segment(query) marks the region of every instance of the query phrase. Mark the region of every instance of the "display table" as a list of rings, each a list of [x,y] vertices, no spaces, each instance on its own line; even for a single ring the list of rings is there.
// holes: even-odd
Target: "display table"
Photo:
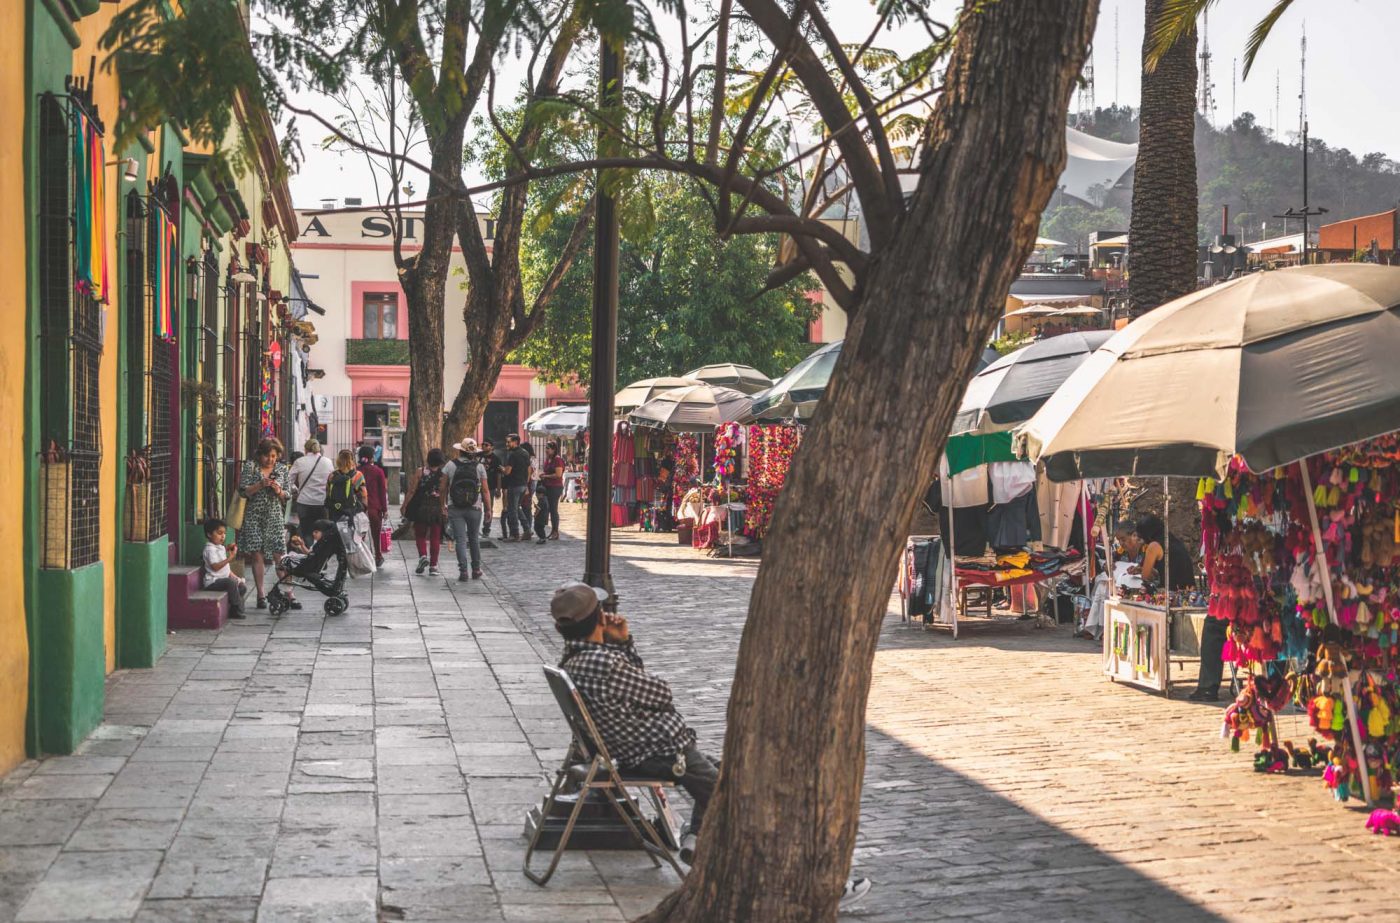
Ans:
[[[1169,608],[1164,605],[1110,596],[1105,605],[1103,661],[1105,674],[1114,681],[1126,683],[1170,695],[1172,649],[1171,644],[1173,625],[1180,621],[1194,618],[1205,613],[1201,608]]]

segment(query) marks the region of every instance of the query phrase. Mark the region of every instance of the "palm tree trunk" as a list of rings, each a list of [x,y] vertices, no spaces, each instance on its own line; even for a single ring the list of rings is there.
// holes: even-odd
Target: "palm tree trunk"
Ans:
[[[722,776],[702,833],[695,865],[681,888],[645,917],[646,921],[817,923],[832,921],[856,840],[864,762],[864,717],[876,644],[901,549],[917,503],[931,479],[962,391],[997,319],[1064,164],[1066,108],[1093,32],[1098,0],[1009,0],[985,5],[970,0],[930,129],[919,185],[869,278],[828,390],[777,504],[744,630],[729,706]]]
[[[1197,248],[1198,202],[1194,140],[1197,79],[1196,34],[1194,28],[1175,43],[1150,71],[1147,66],[1154,25],[1162,14],[1167,0],[1146,0],[1146,33],[1144,38],[1139,147],[1135,170],[1129,240],[1129,296],[1133,314],[1140,314],[1197,289]]]

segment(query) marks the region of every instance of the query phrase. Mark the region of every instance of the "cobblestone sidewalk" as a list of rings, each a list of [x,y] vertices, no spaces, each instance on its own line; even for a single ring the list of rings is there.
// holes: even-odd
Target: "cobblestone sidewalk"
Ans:
[[[539,673],[559,648],[546,614],[549,592],[582,569],[581,509],[567,508],[564,541],[489,549],[486,581],[466,584],[414,576],[401,555],[368,586],[355,583],[348,615],[324,619],[315,603],[276,622],[256,617],[216,634],[181,633],[156,669],[111,677],[105,722],[76,755],[27,763],[0,782],[0,920],[242,921],[325,920],[577,921],[626,919],[650,907],[675,881],[637,853],[570,853],[546,890],[520,876],[522,818],[561,756],[567,733]],[[848,918],[906,923],[938,919],[1153,920],[1386,918],[1391,911],[1399,845],[1364,832],[1364,812],[1332,803],[1316,778],[1258,776],[1218,739],[1219,708],[1172,701],[1110,684],[1098,673],[1096,652],[1062,632],[1015,625],[970,631],[957,643],[887,616],[870,701],[865,792],[856,865],[877,887]],[[614,531],[614,574],[648,667],[667,678],[706,749],[719,751],[733,663],[757,563],[709,559],[663,536]],[[1308,736],[1300,719],[1284,718],[1284,735]]]

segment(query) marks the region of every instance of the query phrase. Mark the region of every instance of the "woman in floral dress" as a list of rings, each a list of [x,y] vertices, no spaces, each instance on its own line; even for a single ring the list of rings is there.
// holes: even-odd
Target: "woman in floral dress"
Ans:
[[[289,466],[281,461],[284,451],[282,443],[274,437],[267,437],[258,444],[254,459],[244,462],[238,488],[247,500],[242,527],[237,530],[238,543],[252,567],[257,596],[257,609],[266,609],[264,579],[269,559],[275,564],[286,551],[285,505],[289,495]],[[300,603],[293,600],[290,608],[301,609]]]

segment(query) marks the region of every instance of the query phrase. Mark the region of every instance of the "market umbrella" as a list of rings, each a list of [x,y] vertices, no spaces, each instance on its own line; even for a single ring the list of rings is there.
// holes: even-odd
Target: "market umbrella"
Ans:
[[[731,388],[746,394],[755,394],[771,387],[773,381],[756,368],[746,365],[729,363],[707,365],[687,373],[684,377],[708,384]]]
[[[633,382],[615,394],[614,410],[627,410],[640,406],[663,392],[677,388],[704,384],[700,380],[688,378],[674,377],[660,377]]]
[[[984,434],[1008,430],[1031,417],[1089,355],[1113,336],[1111,331],[1070,332],[1036,342],[1000,358],[975,375],[969,384],[951,430],[951,435]]]
[[[748,411],[752,402],[751,398],[733,389],[701,384],[666,391],[637,408],[629,416],[629,420],[637,425],[662,427],[678,433],[710,433],[719,425],[736,420]]]
[[[1069,307],[1058,309],[1055,312],[1057,316],[1095,316],[1102,315],[1103,310],[1087,305],[1080,305],[1078,306]]]
[[[836,341],[822,347],[797,364],[767,390],[753,395],[754,406],[742,422],[774,423],[789,420],[810,418],[824,392],[840,352],[843,341]],[[977,370],[980,371],[1000,358],[999,352],[987,346],[978,361]]]
[[[1252,471],[1263,471],[1324,451],[1400,429],[1400,376],[1394,372],[1400,341],[1400,269],[1370,264],[1327,264],[1256,273],[1180,298],[1144,315],[1120,331],[1091,355],[1019,432],[1029,457],[1044,460],[1052,480],[1129,475],[1213,476],[1223,472],[1232,456],[1239,453]]]
[[[531,417],[522,425],[527,433],[533,435],[574,437],[586,432],[589,427],[590,414],[588,405],[563,405],[547,408]]]
[[[1050,316],[1059,313],[1061,309],[1045,304],[1032,304],[1007,313],[1003,317],[1039,316]]]

